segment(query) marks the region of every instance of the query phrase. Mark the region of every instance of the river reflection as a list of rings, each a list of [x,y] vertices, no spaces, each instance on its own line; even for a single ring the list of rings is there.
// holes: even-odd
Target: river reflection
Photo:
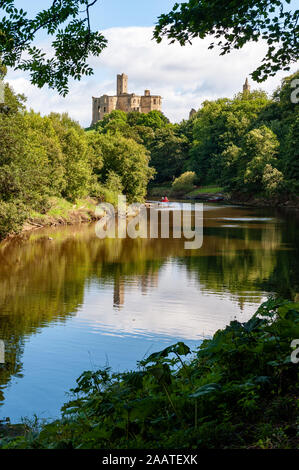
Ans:
[[[40,230],[10,242],[0,244],[0,339],[5,340],[7,364],[0,366],[0,418],[9,416],[16,421],[25,416],[56,417],[65,398],[64,392],[74,385],[75,380],[83,370],[108,364],[118,371],[131,368],[146,354],[181,339],[195,348],[204,337],[208,337],[235,318],[245,321],[253,314],[257,306],[270,293],[274,292],[292,298],[298,297],[298,226],[295,216],[278,213],[234,207],[206,206],[204,214],[204,242],[201,250],[184,250],[184,240],[149,239],[99,240],[95,235],[95,227],[86,225]]]

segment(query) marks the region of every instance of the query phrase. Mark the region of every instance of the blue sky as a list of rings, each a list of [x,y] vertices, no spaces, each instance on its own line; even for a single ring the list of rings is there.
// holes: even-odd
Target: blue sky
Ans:
[[[166,13],[171,10],[171,9],[176,2],[175,0],[98,0],[98,3],[92,7],[92,19],[93,27],[96,27],[100,29],[105,29],[113,27],[134,26],[152,26],[156,21],[158,16],[162,13]],[[32,15],[42,8],[46,8],[52,4],[52,1],[48,0],[37,1],[35,0],[15,0],[16,7],[26,9]]]
[[[176,0],[100,0],[92,9],[92,27],[101,31],[108,40],[108,46],[98,58],[91,58],[90,62],[94,70],[94,75],[83,79],[79,82],[70,82],[70,94],[65,98],[60,97],[57,92],[45,88],[41,90],[31,85],[28,77],[22,72],[9,71],[7,79],[17,92],[23,93],[28,97],[27,106],[44,114],[54,111],[59,112],[67,112],[84,126],[89,125],[91,120],[91,97],[106,94],[115,94],[117,73],[127,73],[129,77],[129,92],[142,93],[149,88],[153,93],[163,95],[163,111],[173,121],[178,122],[187,117],[191,108],[198,109],[205,99],[214,99],[225,96],[230,97],[241,90],[246,77],[258,66],[265,53],[265,44],[262,42],[246,45],[242,50],[234,52],[224,57],[220,57],[217,50],[208,51],[209,39],[193,41],[193,45],[182,47],[178,44],[170,45],[166,39],[159,45],[152,39],[153,27],[159,15],[170,11]],[[42,8],[46,8],[53,2],[49,0],[15,0],[16,7],[26,7],[30,17]],[[277,76],[260,85],[252,83],[252,88],[262,88],[271,94],[286,74],[278,72]],[[36,40],[46,49],[50,49],[50,39],[42,33]],[[295,71],[299,66],[293,65],[291,71]],[[295,6],[299,0],[293,0]]]

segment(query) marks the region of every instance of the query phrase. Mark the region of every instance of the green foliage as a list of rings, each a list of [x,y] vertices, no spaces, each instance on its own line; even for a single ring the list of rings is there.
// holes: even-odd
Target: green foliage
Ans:
[[[263,91],[254,91],[250,93],[240,93],[231,100],[225,98],[214,101],[206,101],[192,120],[193,126],[193,141],[185,167],[201,175],[201,181],[206,184],[219,184],[230,192],[245,193],[253,195],[279,196],[283,194],[288,195],[298,192],[298,148],[297,135],[298,105],[291,102],[292,84],[294,79],[298,78],[299,72],[284,79],[280,88],[276,91],[271,101]]]
[[[291,95],[294,91],[294,82],[299,76],[299,71],[290,77],[286,77],[271,100],[261,89],[237,94],[233,99],[221,98],[214,101],[205,101],[192,118],[179,124],[171,124],[161,112],[156,111],[146,114],[133,112],[127,114],[118,110],[112,112],[96,125],[95,134],[120,135],[133,140],[147,149],[150,157],[149,165],[157,171],[149,188],[152,196],[161,196],[162,192],[169,195],[170,189],[163,190],[159,188],[170,188],[175,179],[187,171],[193,171],[200,176],[200,184],[222,187],[226,192],[243,193],[250,197],[255,194],[276,199],[290,196],[298,192],[299,169],[298,162],[298,105],[291,100]],[[193,190],[190,186],[172,194],[181,196]]]
[[[141,202],[146,194],[147,185],[154,172],[149,166],[149,155],[142,144],[123,136],[118,132],[114,133],[110,130],[102,134],[94,130],[86,132],[66,114],[51,113],[49,116],[43,117],[33,112],[26,112],[23,104],[24,98],[14,94],[10,88],[5,86],[5,112],[0,112],[0,139],[1,143],[0,160],[0,198],[2,221],[1,219],[0,239],[11,233],[20,231],[28,214],[44,215],[50,207],[52,198],[63,198],[70,202],[89,196],[94,196],[115,204],[120,193],[124,192],[130,201]],[[120,119],[121,114],[116,111],[114,118],[107,119],[107,125]]]
[[[153,129],[160,129],[164,127],[169,124],[169,120],[160,111],[154,110],[147,113],[139,113],[133,112],[128,114],[128,118],[127,118],[129,125],[134,126],[140,126],[149,127]]]
[[[185,193],[185,194],[192,191],[193,188],[194,190],[194,184],[196,177],[196,176],[195,172],[188,171],[188,172],[183,173],[182,175],[175,179],[173,183],[172,184],[172,192],[175,193]]]
[[[296,394],[298,387],[298,365],[291,362],[291,341],[299,336],[299,304],[272,298],[262,305],[257,312],[248,322],[241,323],[234,321],[223,330],[217,332],[212,339],[204,341],[193,355],[187,345],[181,342],[152,354],[140,363],[135,371],[115,374],[108,368],[100,370],[84,372],[77,381],[77,386],[72,390],[73,398],[62,407],[62,419],[43,426],[39,435],[7,440],[1,444],[7,448],[204,448],[296,448],[298,409]]]
[[[107,45],[107,41],[99,31],[92,32],[90,18],[90,9],[98,1],[76,0],[53,1],[49,8],[39,11],[33,19],[29,19],[25,10],[16,8],[13,0],[0,0],[1,13],[0,28],[1,32],[0,41],[1,60],[3,65],[29,72],[31,78],[31,82],[39,87],[46,85],[57,90],[64,96],[68,93],[68,85],[69,77],[79,81],[83,75],[92,75],[92,70],[88,63],[89,55],[98,56]],[[52,46],[54,53],[52,57],[48,57],[44,50],[34,45],[35,38],[43,30],[49,37],[53,37]]]
[[[102,198],[104,201],[114,205],[115,207],[118,203],[118,198],[123,192],[123,188],[122,184],[121,177],[113,171],[109,171],[105,184],[99,186],[99,193]]]
[[[145,196],[147,188],[147,184],[154,174],[154,170],[148,167],[149,157],[148,153],[144,147],[136,142],[132,139],[128,139],[117,133],[116,135],[110,134],[98,136],[98,144],[101,150],[103,161],[103,168],[100,176],[100,180],[103,184],[107,183],[111,177],[111,172],[119,177],[119,182],[121,185],[130,202],[142,202]]]
[[[298,11],[295,7],[295,1],[289,0],[285,1],[279,0],[246,0],[241,2],[217,0],[208,1],[202,0],[188,0],[190,1],[175,4],[171,12],[160,16],[154,34],[155,39],[160,43],[165,35],[173,44],[176,40],[183,46],[189,43],[196,37],[202,38],[214,36],[209,48],[220,47],[221,55],[229,53],[234,49],[240,49],[249,42],[253,41],[257,42],[262,39],[267,43],[268,49],[261,65],[251,74],[255,81],[264,81],[270,76],[274,76],[279,70],[290,70],[289,64],[298,60]]]
[[[272,168],[271,164],[275,164],[278,151],[279,144],[277,139],[273,132],[265,126],[260,127],[262,128],[252,130],[246,135],[244,147],[247,163],[244,175],[244,182],[252,191],[255,188],[263,188],[264,182],[268,189],[271,184],[271,178],[278,170]],[[273,181],[272,187],[274,193],[277,188],[277,181],[275,186]],[[276,178],[279,176],[276,173]],[[283,179],[281,172],[280,174]]]
[[[0,200],[0,239],[5,237],[9,233],[18,233],[20,230],[24,222],[28,216],[28,212],[25,205],[20,202],[16,201],[12,202],[4,202]]]
[[[169,179],[171,180],[180,175],[182,172],[185,161],[187,160],[190,143],[187,137],[181,129],[181,126],[171,124],[167,118],[159,111],[152,111],[146,114],[137,112],[125,113],[119,110],[115,110],[98,122],[95,127],[97,132],[105,134],[120,134],[125,137],[135,140],[139,144],[144,145],[150,154],[150,166],[156,170],[155,182],[162,182]]]
[[[179,176],[182,172],[185,160],[188,155],[188,141],[186,137],[179,135],[175,126],[169,126],[157,130],[149,146],[149,148],[151,155],[151,159],[150,164],[156,169],[157,173],[155,180],[157,182],[163,182]]]
[[[88,148],[86,136],[84,130],[76,123],[69,118],[67,114],[59,115],[52,113],[49,117],[59,138],[63,155],[64,168],[65,172],[65,186],[62,192],[62,196],[72,200],[89,195],[89,190],[92,179],[92,169],[89,160]]]
[[[225,185],[234,177],[238,171],[238,164],[241,158],[241,148],[246,132],[257,118],[261,110],[268,104],[268,100],[265,94],[260,92],[254,92],[251,94],[242,94],[238,95],[232,100],[223,98],[212,102],[207,101],[203,103],[203,107],[198,111],[197,116],[194,120],[194,142],[190,153],[191,159],[189,166],[197,172],[202,175],[203,182],[208,183],[220,182]]]

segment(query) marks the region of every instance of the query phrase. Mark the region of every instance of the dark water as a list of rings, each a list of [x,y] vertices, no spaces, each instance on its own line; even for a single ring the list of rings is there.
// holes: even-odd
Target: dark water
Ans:
[[[22,239],[0,244],[0,339],[4,340],[6,348],[6,365],[0,365],[0,418],[9,417],[14,421],[35,414],[42,418],[57,417],[61,405],[67,398],[64,393],[71,388],[82,371],[109,364],[115,371],[133,368],[138,360],[150,353],[182,339],[194,349],[204,337],[210,337],[217,329],[222,328],[235,318],[245,321],[254,313],[258,305],[272,293],[278,293],[284,297],[299,298],[298,238],[299,230],[298,220],[295,215],[271,211],[205,205],[204,220],[204,244],[199,251],[185,251],[184,240],[174,239],[99,240],[95,235],[95,227],[86,225],[36,231]]]

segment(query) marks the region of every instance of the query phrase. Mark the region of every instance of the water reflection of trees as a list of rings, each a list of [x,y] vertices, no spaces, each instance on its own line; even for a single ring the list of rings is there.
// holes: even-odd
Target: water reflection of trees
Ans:
[[[231,293],[238,299],[241,306],[246,299],[246,293],[256,293],[258,303],[260,291],[276,291],[295,296],[298,291],[298,247],[296,252],[297,260],[289,248],[295,244],[297,229],[294,224],[286,229],[284,224],[241,224],[237,227],[230,227],[218,222],[207,221],[204,233],[204,242],[202,250],[185,252],[183,240],[98,240],[94,234],[94,228],[85,226],[64,228],[48,232],[55,239],[49,242],[47,231],[37,232],[31,235],[27,241],[15,241],[0,245],[0,338],[4,340],[6,345],[8,363],[0,371],[0,384],[4,387],[9,381],[11,377],[22,373],[22,357],[25,338],[37,332],[44,326],[52,322],[64,322],[78,311],[84,300],[84,292],[91,283],[114,285],[113,306],[120,308],[124,302],[126,285],[129,280],[136,279],[143,293],[151,286],[157,285],[159,271],[168,258],[176,258],[178,263],[185,268],[198,280],[199,288],[205,291]],[[0,401],[4,399],[0,393]]]

